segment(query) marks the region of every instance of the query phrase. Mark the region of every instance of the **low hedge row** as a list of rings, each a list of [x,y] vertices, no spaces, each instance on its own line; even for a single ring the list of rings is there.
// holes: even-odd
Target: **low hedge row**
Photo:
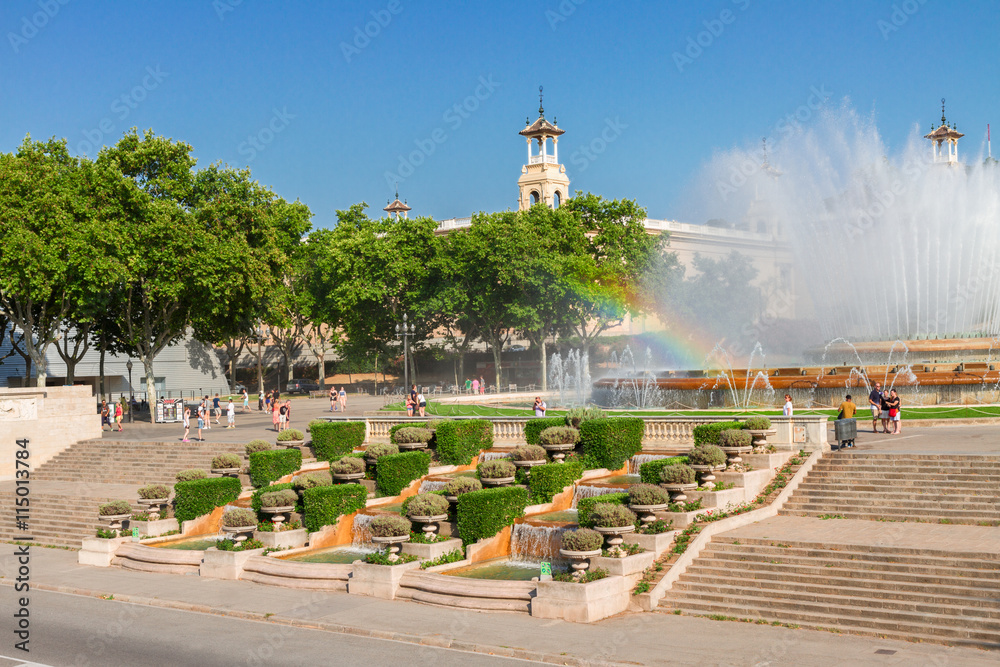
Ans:
[[[590,514],[593,510],[594,506],[599,503],[605,503],[621,505],[627,505],[629,501],[629,496],[627,492],[615,493],[581,499],[577,501],[578,519],[578,524],[582,527],[593,527],[590,518]]]
[[[324,526],[336,523],[341,516],[352,513],[365,507],[368,493],[367,489],[362,484],[340,484],[338,485],[317,487],[306,489],[302,492],[303,517],[303,524],[306,529],[311,532],[317,531]]]
[[[694,445],[697,446],[705,444],[718,444],[719,435],[723,430],[734,429],[742,429],[742,423],[738,421],[729,421],[725,422],[717,422],[709,424],[704,424],[694,427],[693,432]]]
[[[377,490],[384,496],[396,496],[413,481],[428,473],[431,456],[423,450],[403,453],[385,455],[378,458],[376,466],[376,482]]]
[[[451,465],[467,465],[471,463],[472,458],[482,450],[492,448],[493,440],[493,426],[490,420],[450,420],[442,423],[437,426],[435,433],[436,450],[438,459],[442,464]]]
[[[456,509],[458,530],[464,545],[472,544],[480,539],[492,537],[523,515],[529,501],[528,490],[521,487],[513,486],[469,492],[459,496]]]
[[[251,484],[257,488],[264,487],[284,476],[295,472],[301,468],[302,460],[301,450],[293,448],[253,452],[249,456],[249,473]]]
[[[583,464],[578,462],[568,462],[566,463],[551,463],[531,467],[528,477],[528,487],[531,494],[531,500],[533,504],[547,503],[552,501],[553,497],[582,476],[584,468]]]
[[[641,465],[639,469],[640,478],[642,483],[659,485],[660,481],[660,473],[663,468],[670,465],[683,464],[687,463],[687,457],[683,456],[678,456],[650,461]]]
[[[178,482],[174,485],[175,501],[175,516],[180,523],[210,513],[216,508],[235,501],[239,496],[242,489],[239,479],[234,477],[220,477]]]
[[[542,418],[533,418],[526,421],[524,428],[524,436],[527,444],[539,444],[538,435],[546,428],[557,426],[566,426],[565,418],[560,417]]]
[[[261,512],[261,496],[265,493],[289,489],[295,490],[292,482],[276,484],[255,489],[251,497],[251,507],[257,515],[259,520],[270,520],[270,515]],[[296,504],[295,511],[302,513],[303,508],[301,498]]]
[[[621,468],[629,458],[641,451],[645,426],[642,419],[631,417],[610,417],[585,421],[580,426],[580,444],[583,455],[591,458],[601,467],[613,470]]]
[[[365,423],[361,421],[353,422],[333,422],[315,421],[310,424],[311,444],[319,461],[334,461],[350,453],[357,447],[363,444],[366,430]]]

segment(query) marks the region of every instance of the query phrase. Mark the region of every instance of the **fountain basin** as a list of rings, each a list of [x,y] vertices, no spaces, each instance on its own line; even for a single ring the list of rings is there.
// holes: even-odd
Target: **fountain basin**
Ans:
[[[277,554],[273,557],[282,560],[292,562],[338,564],[350,564],[375,551],[376,549],[347,545],[314,550],[308,550],[290,555],[283,555]]]
[[[478,579],[486,579],[508,581],[530,581],[534,578],[540,576],[540,563],[535,563],[505,559],[495,559],[450,570],[440,573],[445,576]]]

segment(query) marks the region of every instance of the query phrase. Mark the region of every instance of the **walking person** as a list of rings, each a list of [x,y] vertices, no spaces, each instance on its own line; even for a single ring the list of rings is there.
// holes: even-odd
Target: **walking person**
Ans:
[[[785,394],[785,402],[783,408],[783,415],[787,417],[793,417],[794,409],[791,396],[789,394]]]
[[[338,400],[341,413],[346,412],[347,404],[347,393],[344,386],[341,386],[340,390],[338,394]]]
[[[478,379],[473,379],[471,385],[472,383],[472,392],[475,396],[479,394],[480,384]]]
[[[479,382],[479,392],[482,396],[486,394],[486,384],[484,378],[480,375]]]
[[[118,427],[118,432],[123,431],[122,425],[123,415],[123,405],[120,401],[115,404],[115,422]]]
[[[418,393],[417,398],[417,407],[419,412],[419,416],[424,417],[426,416],[426,399],[423,393]]]
[[[868,397],[872,418],[872,423],[873,433],[878,433],[878,422],[881,412],[882,392],[880,383],[876,382]]]
[[[222,413],[222,409],[220,403],[220,398],[217,392],[213,400],[213,410],[215,418],[215,423],[218,424],[220,423],[219,419],[220,419]]]
[[[274,431],[278,433],[279,419],[279,407],[277,404],[277,402],[272,400],[271,402],[271,406],[272,422]]]
[[[204,401],[198,404],[197,413],[198,439],[200,441],[204,441],[203,430],[206,426],[207,408],[207,403]]]
[[[105,424],[107,424],[110,430],[114,430],[111,426],[110,413],[106,400],[102,400],[101,405],[101,421],[102,431],[103,433]]]
[[[330,405],[330,412],[336,412],[338,407],[339,402],[336,387],[332,386],[329,393]]]
[[[895,389],[891,389],[887,403],[889,407],[889,419],[893,426],[892,434],[897,435],[901,434],[901,401]]]
[[[471,394],[472,392],[472,388],[473,384],[471,379],[467,378],[466,377],[465,384],[465,393],[467,394]]]
[[[227,429],[235,429],[235,406],[231,396],[226,407],[227,417]]]
[[[249,403],[249,395],[248,391],[245,387],[243,390],[243,413],[250,412]]]
[[[189,442],[190,422],[191,412],[190,407],[184,407],[183,419],[184,433],[182,438],[182,442]]]
[[[264,393],[263,391],[261,395],[263,398],[263,402],[265,411],[270,412],[271,410],[271,396],[270,392]]]
[[[278,419],[278,431],[279,433],[286,428],[288,406],[282,405],[277,409]],[[275,405],[278,405],[276,401]]]
[[[291,420],[292,405],[290,399],[285,401],[284,406],[286,410],[285,415],[285,428],[291,428],[290,424]]]

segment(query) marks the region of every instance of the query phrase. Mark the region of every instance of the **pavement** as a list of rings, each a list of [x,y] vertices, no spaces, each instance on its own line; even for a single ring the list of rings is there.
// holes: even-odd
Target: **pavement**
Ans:
[[[68,636],[77,639],[75,660],[69,661],[57,650],[48,664],[163,664],[147,660],[173,647],[171,664],[218,664],[205,652],[204,628],[219,628],[218,640],[232,638],[233,664],[307,664],[298,656],[295,630],[306,629],[326,633],[331,658],[337,658],[342,647],[354,651],[359,639],[372,644],[369,664],[384,664],[381,642],[390,641],[410,645],[405,658],[407,664],[467,664],[473,654],[556,664],[794,665],[799,666],[870,665],[997,665],[997,654],[974,649],[904,642],[818,631],[722,621],[663,613],[628,613],[590,625],[538,619],[519,613],[489,613],[430,606],[404,600],[388,601],[340,593],[310,592],[237,581],[212,580],[193,576],[146,573],[78,565],[76,551],[33,547],[30,552],[30,586],[48,610],[62,607],[78,611],[57,621],[44,614],[34,615],[33,637],[41,657],[46,642],[58,643]],[[0,634],[8,638],[0,656],[13,656],[13,579],[18,573],[12,545],[6,545],[0,560],[0,596],[4,601]],[[150,615],[152,630],[129,621],[139,607],[171,610],[170,615]],[[268,658],[267,638],[279,638],[284,645]],[[360,664],[352,651],[344,654],[344,664]],[[98,605],[82,605],[79,596],[100,601]],[[215,617],[224,617],[233,625],[219,626]],[[188,627],[198,639],[188,643]],[[105,653],[114,644],[114,659]],[[313,655],[311,643],[302,655]],[[241,644],[246,635],[255,639]]]
[[[872,432],[870,419],[866,421],[858,420],[858,431],[855,448],[847,451],[882,453],[979,455],[993,455],[1000,454],[1000,426],[990,425],[941,425],[932,427],[908,428],[904,422],[903,431],[898,435]],[[832,425],[829,439],[835,450],[838,445],[833,438]]]

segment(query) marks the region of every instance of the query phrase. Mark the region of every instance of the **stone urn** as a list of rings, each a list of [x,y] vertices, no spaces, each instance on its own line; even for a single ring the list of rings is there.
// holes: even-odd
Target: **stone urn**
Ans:
[[[347,483],[364,478],[366,473],[363,470],[362,472],[350,473],[331,473],[331,476],[334,482],[339,483]]]
[[[371,539],[373,543],[386,545],[389,553],[388,560],[394,563],[400,558],[399,555],[402,543],[410,539],[409,535],[401,535],[399,536],[384,536],[386,537],[373,536]]]
[[[768,436],[776,435],[776,429],[751,429],[747,431],[751,434],[752,440],[752,448],[755,450],[759,449],[762,450],[767,446],[767,440]]]
[[[695,490],[698,485],[694,483],[688,483],[684,484],[678,483],[661,483],[658,485],[668,491],[671,495],[671,500],[674,502],[682,502],[687,500],[686,491]]]
[[[424,442],[418,442],[414,443],[396,443],[396,445],[401,452],[408,451],[413,451],[425,449],[428,449],[428,443]]]
[[[230,536],[234,543],[238,544],[246,540],[253,533],[257,526],[222,526],[222,531],[226,533]]]
[[[489,478],[481,477],[480,481],[484,487],[496,487],[507,486],[511,484],[515,481],[515,477],[511,476],[512,477],[494,478]]]
[[[629,505],[630,509],[638,515],[644,527],[656,520],[655,512],[666,510],[667,506],[666,504],[656,504],[652,505]]]
[[[276,446],[283,447],[287,449],[298,448],[302,447],[305,443],[305,438],[301,439],[293,440],[276,441]]]
[[[138,499],[138,504],[145,507],[147,512],[150,516],[150,520],[157,520],[161,515],[161,507],[165,506],[168,502],[170,498],[142,499],[143,498]]]
[[[105,523],[110,530],[121,530],[123,526],[123,521],[131,517],[131,513],[125,513],[127,514],[103,515],[99,515],[101,521]]]
[[[417,515],[408,517],[413,523],[422,524],[422,530],[424,537],[431,541],[436,541],[438,537],[437,533],[439,529],[439,523],[448,519],[448,514],[442,514],[438,515],[423,516]]]
[[[289,514],[294,511],[294,506],[282,506],[278,507],[273,507],[261,508],[261,511],[268,514],[271,514],[271,520],[275,527],[275,530],[279,530],[281,524],[285,519],[284,515]]]
[[[573,571],[573,577],[576,579],[581,579],[590,565],[590,558],[596,557],[601,555],[601,550],[585,551],[574,551],[559,549],[559,555],[570,560]]]
[[[557,444],[551,444],[541,445],[552,457],[554,463],[562,463],[564,460],[567,452],[573,451],[575,448],[575,444],[571,443],[561,443]]]
[[[618,558],[624,557],[625,553],[621,546],[624,540],[623,535],[634,532],[635,528],[633,524],[628,526],[612,527],[595,526],[593,529],[605,536],[608,546],[609,556]]]
[[[521,461],[513,460],[511,461],[516,468],[520,469],[524,469],[526,475],[530,475],[530,469],[535,466],[545,464],[546,462],[544,459],[542,460]]]
[[[727,456],[727,465],[738,464],[742,462],[741,454],[747,454],[751,452],[753,448],[750,446],[739,446],[735,447],[721,446],[720,447]]]
[[[715,466],[707,465],[696,465],[689,465],[694,470],[699,473],[700,479],[703,486],[710,490],[715,486],[714,482],[716,478],[713,472],[724,470],[726,465]]]
[[[236,477],[240,474],[242,467],[234,467],[232,468],[211,468],[211,473],[223,476]]]

